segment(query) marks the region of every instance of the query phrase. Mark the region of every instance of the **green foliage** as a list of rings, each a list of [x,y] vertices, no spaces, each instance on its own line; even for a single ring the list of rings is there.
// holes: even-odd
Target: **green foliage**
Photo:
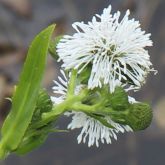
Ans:
[[[21,74],[20,79],[15,92],[12,99],[12,108],[2,127],[1,131],[0,154],[0,158],[4,158],[11,152],[15,150],[16,150],[22,139],[28,126],[31,121],[35,108],[38,94],[43,76],[45,70],[46,60],[48,49],[50,39],[55,26],[53,25],[47,28],[37,35],[33,41],[29,49],[26,61],[24,65],[23,70]]]
[[[117,110],[121,110],[121,111],[126,109],[127,108],[129,104],[128,99],[128,95],[122,87],[116,87],[115,91],[110,95],[110,103],[113,109]]]
[[[46,91],[47,90],[41,89],[38,95],[35,109],[31,122],[28,127],[28,128],[25,133],[24,137],[23,137],[21,142],[15,151],[18,154],[24,154],[28,152],[41,145],[46,139],[48,135],[48,133],[54,131],[53,128],[53,122],[46,123],[44,126],[44,124],[41,126],[36,125],[36,123],[40,121],[42,118],[42,113],[51,111],[53,106],[49,96]]]
[[[51,56],[56,60],[58,59],[58,55],[56,51],[56,47],[59,42],[62,38],[64,36],[57,36],[56,38],[50,41],[49,45],[49,49],[48,50]]]
[[[51,99],[50,101],[50,97],[47,93],[45,89],[40,89],[37,99],[35,110],[33,115],[31,123],[37,122],[41,120],[42,116],[42,113],[48,112],[52,110],[53,105]]]
[[[97,114],[87,113],[86,112],[87,115],[95,119],[105,126],[109,128],[113,128],[111,129],[115,128],[110,124],[109,124],[105,118],[103,118],[105,117]]]
[[[80,82],[83,84],[88,84],[88,82],[91,72],[91,66],[89,63],[81,72],[78,76],[79,83]]]
[[[133,104],[128,102],[128,95],[122,87],[116,87],[115,91],[112,93],[106,92],[108,91],[107,86],[103,86],[105,87],[95,90],[92,91],[94,92],[89,92],[89,95],[87,96],[85,101],[81,104],[80,103],[78,108],[85,112],[86,112],[87,115],[92,117],[99,121],[105,126],[110,128],[114,127],[107,123],[105,118],[108,116],[115,122],[120,124],[127,125],[128,125],[135,131],[143,130],[149,126],[152,120],[152,112],[151,108],[148,104],[139,102],[137,103],[133,103]],[[88,112],[91,111],[91,113]]]

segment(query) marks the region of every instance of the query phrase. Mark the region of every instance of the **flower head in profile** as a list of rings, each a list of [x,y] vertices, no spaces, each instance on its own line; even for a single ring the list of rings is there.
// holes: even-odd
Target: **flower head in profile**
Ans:
[[[71,113],[66,113],[67,116],[72,116],[72,120],[70,124],[69,123],[68,128],[72,130],[78,128],[82,128],[80,133],[77,138],[78,142],[79,143],[83,142],[84,143],[88,142],[88,147],[92,147],[90,146],[95,145],[98,147],[99,147],[99,140],[102,144],[103,143],[111,144],[113,139],[117,140],[117,133],[122,133],[132,131],[131,127],[127,126],[129,125],[124,125],[116,123],[113,121],[112,121],[110,117],[107,117],[105,118],[107,122],[113,126],[115,128],[110,128],[105,126],[97,120],[89,116],[82,112],[76,112],[72,111]]]
[[[114,14],[111,14],[111,6],[104,9],[101,15],[96,14],[91,21],[86,24],[83,22],[76,22],[72,24],[73,28],[77,31],[72,36],[66,35],[60,41],[57,46],[57,50],[59,57],[59,59],[63,61],[63,67],[66,69],[70,69],[74,68],[79,70],[79,74],[86,67],[90,67],[90,76],[88,82],[88,88],[102,87],[103,84],[108,84],[111,92],[113,92],[116,86],[125,86],[129,89],[136,89],[140,88],[145,81],[147,74],[151,71],[153,71],[152,66],[148,52],[144,47],[152,46],[152,42],[150,39],[150,34],[145,34],[145,31],[141,30],[139,22],[129,18],[130,11],[128,10],[123,18],[120,18],[120,13],[119,11]]]
[[[105,119],[109,124],[113,126],[113,128],[109,128],[104,125],[98,120],[82,112],[77,112],[72,110],[69,112],[65,112],[66,117],[67,116],[72,116],[72,120],[70,124],[68,125],[68,129],[72,130],[78,128],[82,128],[80,133],[78,137],[77,136],[78,143],[82,143],[81,142],[85,143],[87,142],[89,147],[96,144],[97,148],[99,145],[99,141],[102,143],[106,142],[107,144],[111,143],[113,139],[117,140],[117,133],[122,133],[126,132],[133,131],[131,127],[127,125],[118,124],[111,119],[110,116],[105,117]],[[54,104],[59,104],[63,102],[65,100],[68,86],[68,79],[63,71],[61,71],[63,78],[62,77],[58,77],[59,81],[53,81],[55,82],[55,86],[53,87],[54,93],[58,95],[59,96],[52,96],[51,99]],[[75,95],[78,95],[83,85],[78,85],[75,90]],[[128,99],[131,104],[136,103],[135,99],[129,96]]]

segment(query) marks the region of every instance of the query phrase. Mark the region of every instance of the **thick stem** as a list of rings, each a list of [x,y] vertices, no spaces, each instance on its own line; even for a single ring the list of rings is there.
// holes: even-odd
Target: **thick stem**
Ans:
[[[110,115],[115,113],[115,112],[112,108],[108,107],[110,108],[104,108],[103,109],[102,104],[99,103],[94,105],[87,105],[80,103],[82,102],[77,102],[79,103],[76,103],[72,105],[72,109],[75,111],[80,111],[86,113],[92,113],[104,115],[107,116],[105,115]]]
[[[52,111],[51,111],[47,113],[43,113],[42,118],[42,120],[49,121],[53,120],[54,118],[64,113],[71,103],[71,99],[67,100],[66,100],[61,103],[54,106]]]
[[[88,93],[88,89],[84,89],[78,94],[80,95],[73,95],[68,96],[68,98],[61,103],[60,104],[56,104],[53,108],[52,111],[45,113],[43,113],[42,118],[42,120],[40,122],[36,123],[35,126],[37,125],[38,126],[42,126],[42,125],[54,120],[65,112],[69,110],[72,110],[73,109],[73,105],[78,102],[80,102],[85,98]]]
[[[80,102],[76,103],[75,103],[72,105],[72,109],[75,111],[82,111],[86,113],[86,112],[91,113],[89,112],[94,113],[96,110],[96,106],[94,105],[87,105],[83,104]]]

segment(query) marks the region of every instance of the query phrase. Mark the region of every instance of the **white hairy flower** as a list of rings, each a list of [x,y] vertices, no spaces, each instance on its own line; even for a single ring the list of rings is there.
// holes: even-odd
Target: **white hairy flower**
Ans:
[[[70,112],[66,112],[65,115],[68,116],[72,116],[72,120],[70,124],[68,125],[68,129],[72,129],[71,130],[78,128],[82,128],[80,133],[78,137],[77,136],[78,143],[84,142],[82,143],[86,143],[88,139],[88,145],[89,147],[95,144],[96,144],[97,148],[99,145],[99,141],[103,142],[102,143],[106,142],[107,144],[111,143],[111,139],[113,139],[117,140],[117,133],[124,133],[125,131],[129,132],[130,131],[134,131],[129,127],[131,126],[119,124],[112,121],[110,117],[107,117],[105,118],[107,122],[113,126],[115,128],[109,128],[105,126],[99,121],[89,116],[82,112],[78,112],[72,111]],[[61,72],[64,78],[58,77],[59,81],[60,82],[55,81],[55,86],[53,87],[54,93],[59,94],[59,96],[54,97],[51,97],[51,99],[54,103],[55,104],[59,104],[63,102],[66,97],[66,95],[68,83],[67,77],[66,77],[64,72],[62,70]],[[81,85],[80,85],[76,87],[75,94],[78,94],[81,89]],[[136,102],[134,98],[130,97],[128,97],[130,103],[132,103]]]
[[[126,131],[128,132],[133,130],[127,125],[123,125],[116,123],[113,121],[112,121],[110,117],[107,117],[105,118],[109,124],[110,124],[115,128],[109,128],[105,126],[97,120],[89,116],[82,112],[76,112],[72,111],[71,113],[67,112],[66,115],[68,116],[72,115],[72,120],[70,124],[69,123],[68,128],[72,130],[78,128],[82,128],[82,129],[78,137],[77,136],[78,143],[82,143],[80,142],[86,143],[87,139],[88,141],[88,147],[90,147],[95,144],[96,144],[97,148],[99,145],[99,140],[102,143],[107,142],[105,143],[109,144],[113,141],[110,139],[114,139],[117,140],[117,133],[123,133]]]
[[[57,47],[57,51],[59,56],[59,60],[64,61],[62,66],[66,69],[70,69],[74,68],[79,70],[79,74],[87,65],[91,67],[91,72],[90,77],[88,83],[88,88],[102,87],[103,84],[109,84],[110,92],[113,92],[116,86],[125,86],[130,89],[139,89],[145,82],[146,77],[149,72],[153,71],[152,66],[148,52],[144,47],[152,46],[152,42],[150,39],[150,34],[145,34],[145,31],[141,30],[139,22],[129,18],[130,13],[128,9],[125,15],[121,20],[120,15],[121,15],[119,11],[114,14],[111,14],[111,6],[103,10],[103,14],[94,16],[91,22],[86,23],[82,22],[76,22],[72,24],[73,28],[77,31],[72,36],[66,35],[60,41]]]

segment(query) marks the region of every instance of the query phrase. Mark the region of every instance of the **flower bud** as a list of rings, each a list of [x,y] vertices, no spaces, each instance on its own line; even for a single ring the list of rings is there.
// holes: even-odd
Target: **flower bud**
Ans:
[[[47,93],[45,89],[41,89],[39,93],[37,101],[35,110],[33,115],[32,122],[37,121],[39,121],[41,118],[42,113],[48,112],[51,111],[53,105],[50,99],[50,97]]]
[[[46,91],[47,90],[41,89],[38,95],[38,97],[35,110],[33,115],[31,123],[29,125],[28,129],[27,129],[23,138],[17,149],[14,151],[18,154],[24,154],[28,152],[41,145],[46,139],[50,131],[51,133],[53,129],[53,123],[51,122],[44,124],[43,122],[42,125],[36,125],[36,123],[41,121],[41,119],[42,113],[51,111],[52,109],[52,103],[49,96]]]
[[[128,100],[128,96],[124,89],[121,87],[116,87],[114,92],[111,94],[109,100],[110,98],[110,102],[111,106],[114,110],[118,110],[120,111],[124,110],[128,107],[129,103]]]
[[[125,115],[125,120],[128,126],[129,125],[134,131],[143,130],[149,126],[152,120],[152,116],[153,116],[151,108],[148,104],[144,103],[134,103],[136,104],[131,104],[129,108],[128,113],[129,114]]]

